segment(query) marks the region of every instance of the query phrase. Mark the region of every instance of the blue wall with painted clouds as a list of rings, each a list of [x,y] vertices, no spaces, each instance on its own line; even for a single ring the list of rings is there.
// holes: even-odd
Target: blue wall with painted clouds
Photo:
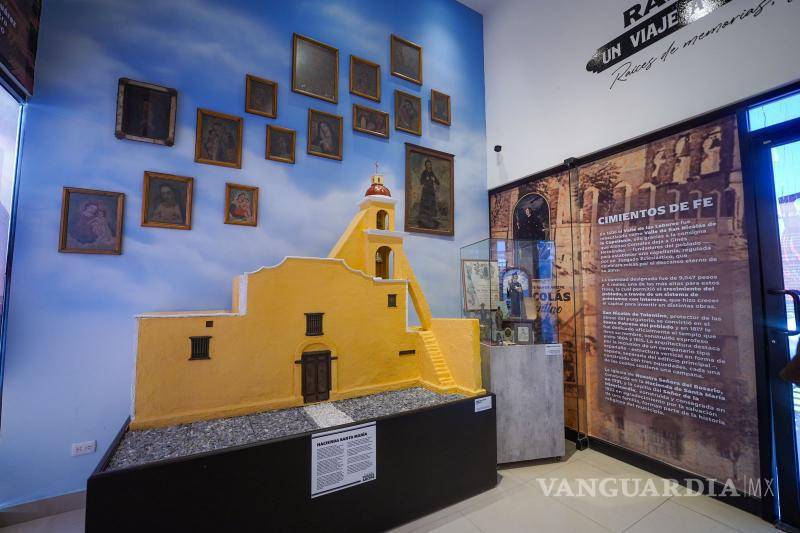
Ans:
[[[284,255],[324,256],[348,222],[378,160],[402,212],[405,141],[456,154],[456,229],[454,239],[414,235],[406,241],[409,254],[436,316],[459,316],[458,248],[487,236],[485,133],[482,23],[481,16],[453,0],[372,1],[368,0],[227,1],[195,0],[75,0],[45,3],[40,36],[36,93],[26,110],[0,446],[0,507],[80,489],[130,410],[136,329],[134,315],[144,311],[229,307],[231,280],[236,274],[279,262]],[[61,191],[65,185],[126,193],[124,244],[122,256],[95,256],[57,253]],[[389,140],[352,132],[351,103],[373,104],[348,94],[348,58],[351,53],[382,65],[382,102],[374,106],[391,112],[395,88],[421,95],[425,109],[422,138],[392,130]],[[116,83],[121,76],[176,88],[179,92],[176,144],[172,149],[114,138]],[[340,49],[340,101],[335,105],[290,92],[291,40],[293,31],[328,43]],[[140,227],[142,177],[145,169],[196,178],[192,231]],[[195,116],[197,106],[245,117],[243,169],[237,170],[193,163]],[[307,109],[311,107],[345,116],[344,160],[340,162],[305,155]],[[260,226],[253,228],[223,224],[225,182],[229,181],[261,187]],[[424,87],[389,76],[389,37],[392,32],[424,46]],[[275,121],[243,113],[246,73],[279,81],[279,116]],[[263,158],[265,127],[268,122],[298,130],[296,166],[269,161]],[[453,126],[431,124],[426,107],[431,87],[452,95]],[[98,440],[98,454],[70,458],[71,442]],[[298,291],[314,289],[311,280]]]

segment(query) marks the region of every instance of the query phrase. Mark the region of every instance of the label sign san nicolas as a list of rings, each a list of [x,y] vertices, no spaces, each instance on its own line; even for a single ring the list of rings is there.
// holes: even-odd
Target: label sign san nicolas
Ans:
[[[723,5],[728,4],[732,0],[648,0],[623,11],[624,27],[628,29],[621,35],[600,48],[586,65],[587,71],[599,73],[624,60],[680,29],[704,17]],[[653,12],[659,10],[654,15],[648,16]],[[660,9],[669,4],[666,9]]]

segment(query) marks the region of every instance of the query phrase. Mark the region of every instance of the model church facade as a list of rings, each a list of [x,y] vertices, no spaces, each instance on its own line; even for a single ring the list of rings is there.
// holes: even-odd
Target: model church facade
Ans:
[[[236,277],[231,311],[153,313],[140,315],[132,423],[132,429],[164,426],[296,406],[312,402],[342,399],[420,385],[438,392],[456,392],[472,396],[483,393],[480,366],[479,329],[477,319],[434,319],[403,249],[404,234],[395,231],[395,204],[379,175],[375,177],[357,213],[327,258],[287,257],[280,264]],[[421,326],[408,326],[409,305],[414,307]]]

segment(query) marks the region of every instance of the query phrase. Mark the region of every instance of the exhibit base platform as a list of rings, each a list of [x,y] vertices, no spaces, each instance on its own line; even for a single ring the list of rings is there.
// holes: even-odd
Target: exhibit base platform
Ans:
[[[237,447],[115,470],[105,471],[115,448],[127,428],[127,422],[87,484],[86,532],[194,531],[379,531],[395,527],[490,489],[496,485],[496,401],[492,394],[374,419],[375,475],[355,484],[312,497],[312,439],[322,433],[370,426],[370,420]],[[331,438],[313,440],[314,446],[328,444]]]
[[[481,343],[481,361],[483,384],[496,395],[499,411],[497,417],[498,463],[502,464],[515,462],[563,457],[565,453],[564,429],[563,354],[561,345],[546,344],[528,345],[492,346]]]

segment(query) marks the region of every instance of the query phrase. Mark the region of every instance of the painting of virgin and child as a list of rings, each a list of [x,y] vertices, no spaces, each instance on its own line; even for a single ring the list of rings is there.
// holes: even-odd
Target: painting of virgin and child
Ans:
[[[66,187],[63,192],[61,224],[59,247],[59,252],[99,254],[121,254],[124,194],[120,193],[76,188]]]

